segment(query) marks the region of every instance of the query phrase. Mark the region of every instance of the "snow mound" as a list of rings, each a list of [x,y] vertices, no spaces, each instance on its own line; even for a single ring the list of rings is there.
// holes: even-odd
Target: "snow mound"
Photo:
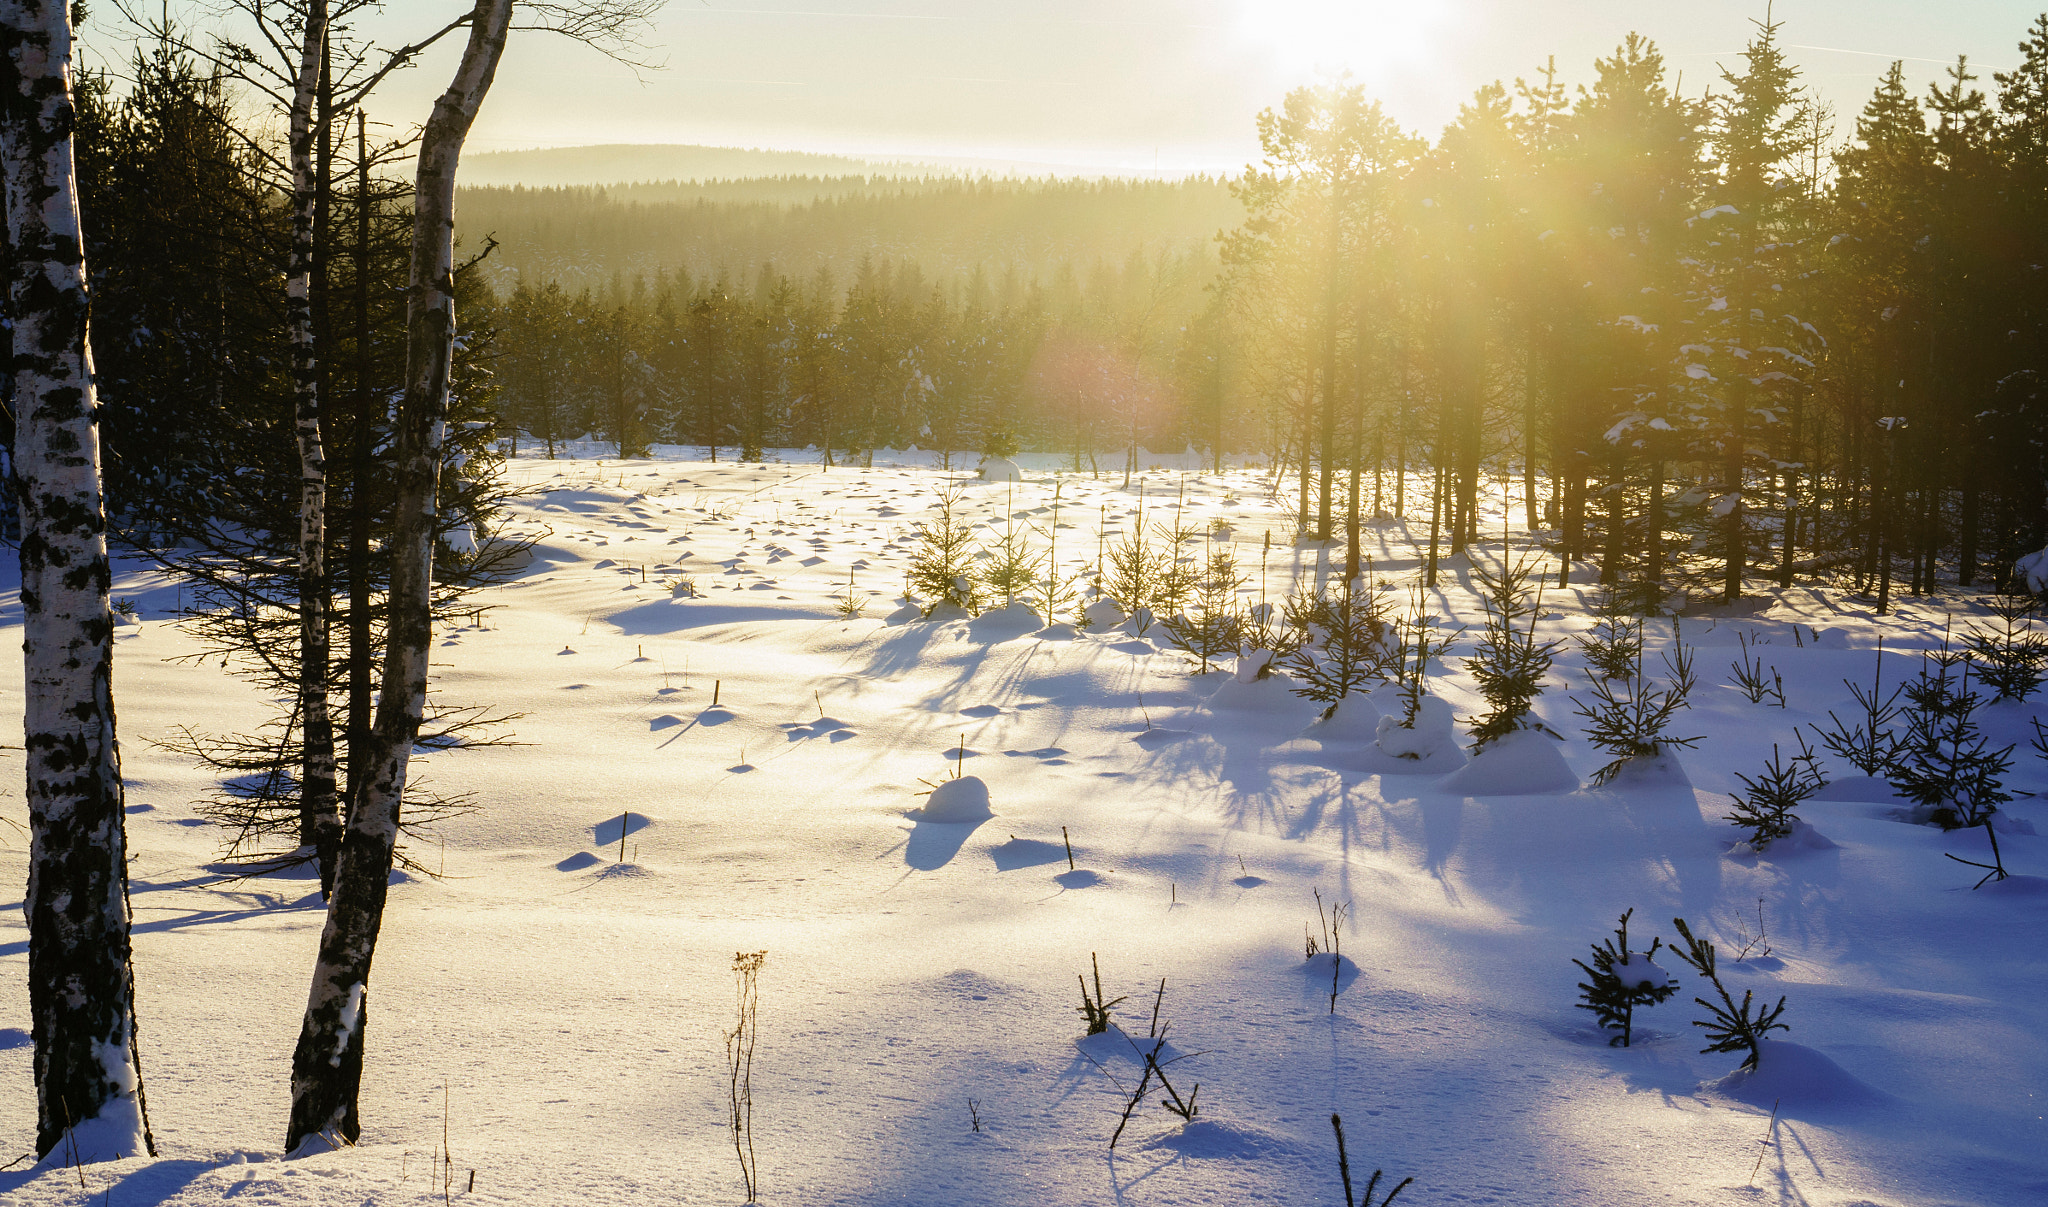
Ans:
[[[990,456],[984,459],[978,471],[979,480],[993,482],[1021,482],[1025,480],[1024,473],[1016,463],[1007,458]]]
[[[1853,1076],[1820,1051],[1798,1044],[1777,1040],[1765,1040],[1757,1070],[1738,1070],[1701,1086],[1702,1092],[1766,1110],[1778,1106],[1781,1114],[1860,1110],[1884,1105],[1890,1097]]]
[[[1139,607],[1130,613],[1125,619],[1122,626],[1123,631],[1134,637],[1143,637],[1156,622],[1156,617],[1149,608]]]
[[[2048,593],[2048,547],[2018,559],[2013,567],[2015,576],[2026,581],[2036,593]]]
[[[1202,1118],[1197,1118],[1166,1134],[1144,1142],[1139,1147],[1146,1150],[1171,1152],[1187,1158],[1237,1160],[1268,1160],[1295,1156],[1294,1146],[1278,1136],[1247,1125],[1224,1123]]]
[[[1304,701],[1291,690],[1295,681],[1281,673],[1276,673],[1246,683],[1235,676],[1223,680],[1206,700],[1205,707],[1212,712],[1247,711],[1271,712],[1296,711],[1304,707]]]
[[[1467,765],[1450,774],[1438,787],[1444,792],[1474,796],[1548,794],[1575,792],[1581,784],[1563,758],[1555,739],[1538,730],[1526,729],[1500,737],[1475,754]]]
[[[1428,760],[1457,750],[1453,710],[1448,702],[1433,696],[1424,696],[1420,702],[1412,728],[1403,726],[1400,717],[1381,716],[1376,728],[1377,745],[1387,754],[1412,760]]]
[[[1066,889],[1078,889],[1098,886],[1107,883],[1106,878],[1099,873],[1090,869],[1078,868],[1056,874],[1054,881]]]
[[[942,601],[931,608],[930,612],[922,614],[924,620],[934,623],[953,621],[964,621],[972,619],[969,613],[957,604]]]
[[[1626,761],[1604,787],[1606,791],[1615,792],[1664,788],[1690,788],[1691,781],[1674,753],[1668,751],[1652,756],[1637,756]]]
[[[1349,695],[1325,707],[1316,720],[1301,731],[1301,737],[1324,742],[1370,743],[1377,739],[1382,715],[1367,694]]]
[[[1249,649],[1240,653],[1235,664],[1234,675],[1240,683],[1251,683],[1270,673],[1267,669],[1273,666],[1274,655],[1273,650]]]
[[[1891,804],[1902,800],[1888,782],[1880,778],[1867,776],[1849,776],[1830,781],[1814,793],[1811,799],[1822,801],[1877,803]]]
[[[1114,599],[1105,596],[1089,604],[1084,610],[1084,614],[1088,619],[1090,628],[1097,631],[1113,629],[1124,621],[1124,611]]]
[[[1770,843],[1759,851],[1747,840],[1735,842],[1725,853],[1734,858],[1754,857],[1783,858],[1803,854],[1838,849],[1838,845],[1804,821],[1796,821],[1791,833]]]
[[[967,823],[983,821],[993,816],[987,786],[978,776],[966,776],[942,782],[929,795],[924,806],[912,815],[917,820],[936,823]]]
[[[1004,607],[990,610],[973,620],[971,628],[978,635],[994,635],[999,634],[1018,636],[1036,631],[1044,627],[1044,621],[1030,605],[1021,601],[1014,601]]]

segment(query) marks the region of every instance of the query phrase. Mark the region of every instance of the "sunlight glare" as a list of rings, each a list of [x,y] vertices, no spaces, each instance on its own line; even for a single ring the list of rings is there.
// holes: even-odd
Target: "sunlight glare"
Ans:
[[[1239,0],[1237,23],[1242,37],[1269,53],[1283,70],[1293,73],[1339,74],[1347,71],[1367,78],[1399,67],[1412,67],[1434,58],[1443,34],[1456,17],[1457,0]]]

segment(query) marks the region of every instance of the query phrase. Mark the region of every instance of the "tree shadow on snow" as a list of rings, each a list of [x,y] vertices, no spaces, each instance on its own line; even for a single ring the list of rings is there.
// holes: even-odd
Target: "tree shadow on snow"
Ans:
[[[931,871],[943,867],[956,856],[968,838],[984,822],[948,823],[917,821],[910,832],[905,847],[905,860],[909,867],[919,870]]]

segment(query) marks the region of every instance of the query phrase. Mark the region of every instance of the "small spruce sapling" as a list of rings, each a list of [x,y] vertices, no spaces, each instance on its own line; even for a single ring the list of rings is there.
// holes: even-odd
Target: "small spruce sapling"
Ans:
[[[1762,1041],[1774,1030],[1787,1031],[1790,1027],[1777,1021],[1785,1009],[1786,999],[1782,995],[1776,1005],[1766,1010],[1754,1002],[1752,991],[1746,990],[1740,1002],[1736,1002],[1718,976],[1715,949],[1711,942],[1695,937],[1682,917],[1673,920],[1684,944],[1670,946],[1675,955],[1709,980],[1719,999],[1718,1003],[1696,996],[1694,1001],[1709,1012],[1709,1018],[1692,1020],[1694,1025],[1703,1029],[1709,1046],[1700,1049],[1702,1053],[1747,1053],[1739,1069],[1754,1071],[1759,1066]]]
[[[1419,588],[1411,601],[1410,616],[1396,626],[1400,634],[1390,666],[1389,680],[1396,686],[1404,707],[1400,727],[1412,729],[1423,700],[1427,695],[1427,680],[1429,664],[1454,646],[1464,627],[1440,635],[1436,627],[1438,616],[1424,613],[1422,596]]]
[[[1619,1033],[1609,1037],[1609,1046],[1631,1047],[1633,1014],[1636,1007],[1660,1004],[1678,991],[1677,983],[1653,961],[1662,939],[1655,937],[1648,951],[1636,954],[1629,949],[1628,924],[1633,912],[1632,908],[1621,915],[1614,936],[1591,946],[1592,965],[1578,959],[1572,960],[1589,978],[1578,984],[1582,996],[1576,1007],[1594,1012],[1602,1029]]]
[[[1384,599],[1360,577],[1341,585],[1334,585],[1313,598],[1290,601],[1299,622],[1291,627],[1305,638],[1284,657],[1285,665],[1302,681],[1295,694],[1326,704],[1336,704],[1351,693],[1366,690],[1371,683],[1384,679],[1393,653],[1388,644],[1390,632]]]
[[[928,616],[944,605],[951,605],[972,613],[976,611],[976,578],[973,566],[975,543],[968,526],[955,514],[962,496],[956,488],[941,492],[937,518],[920,522],[916,527],[918,546],[908,567],[909,589],[926,602],[923,613]]]
[[[987,549],[988,557],[975,574],[977,585],[986,591],[991,598],[1001,600],[1004,605],[1010,604],[1034,587],[1037,559],[1032,555],[1025,531],[1020,531],[1013,517],[1007,522],[1001,539]]]
[[[1998,624],[1974,626],[1965,639],[1971,657],[1977,665],[1979,681],[1995,692],[1994,700],[2026,701],[2048,677],[2048,634],[2044,634],[2033,617],[2038,601],[2033,597],[2013,589],[1994,596],[1989,605]]]
[[[1111,1009],[1127,999],[1123,997],[1106,1000],[1100,981],[1099,962],[1095,954],[1091,952],[1091,964],[1093,968],[1095,985],[1094,996],[1090,998],[1087,981],[1076,974],[1081,985],[1082,1005],[1076,1008],[1084,1015],[1088,1035],[1105,1033],[1112,1024]]]
[[[1902,688],[1910,703],[1902,712],[1907,730],[1886,777],[1897,792],[1916,803],[1918,818],[1951,830],[1984,824],[1998,806],[2013,798],[2002,789],[2002,778],[2011,766],[2012,745],[1994,749],[1973,718],[1983,698],[1969,688],[1973,665],[1969,655],[1951,650],[1946,638],[1940,650],[1923,655],[1921,674]]]
[[[1778,744],[1774,743],[1772,757],[1759,777],[1753,778],[1738,772],[1736,776],[1745,784],[1745,792],[1732,795],[1734,810],[1723,819],[1749,832],[1746,841],[1753,851],[1763,851],[1772,843],[1790,835],[1800,820],[1793,810],[1825,785],[1826,780],[1817,767],[1817,756],[1801,735],[1796,735],[1800,745],[1800,753],[1789,760],[1782,760]]]
[[[1243,637],[1243,619],[1237,605],[1237,593],[1247,580],[1239,572],[1233,555],[1226,549],[1212,553],[1195,588],[1192,617],[1184,612],[1176,613],[1161,622],[1172,644],[1199,660],[1201,673],[1207,674],[1211,660],[1238,651]]]
[[[1690,647],[1680,646],[1661,655],[1670,677],[1662,686],[1653,686],[1642,672],[1640,658],[1618,689],[1610,678],[1589,672],[1593,700],[1590,704],[1572,697],[1575,713],[1587,720],[1587,738],[1613,758],[1592,776],[1595,787],[1609,783],[1630,761],[1657,757],[1672,748],[1691,748],[1704,736],[1672,737],[1666,732],[1678,713],[1689,706],[1688,696],[1696,684]]]
[[[1355,1198],[1344,1134],[1340,1115],[1333,1113],[1331,1119],[1336,1138],[1340,1174],[1345,1193],[1346,1207],[1361,1207],[1361,1202]],[[1383,1169],[1375,1169],[1366,1185],[1362,1207],[1388,1207],[1401,1192],[1414,1182],[1413,1176],[1405,1178],[1375,1204],[1374,1197],[1380,1180],[1384,1174]]]
[[[1641,619],[1627,614],[1620,594],[1610,590],[1602,593],[1595,605],[1598,619],[1589,632],[1575,638],[1588,663],[1606,678],[1623,679],[1631,677],[1639,667],[1643,652],[1643,624]]]
[[[1541,586],[1531,586],[1537,568],[1533,558],[1525,556],[1494,571],[1481,568],[1477,573],[1486,614],[1483,633],[1465,665],[1488,704],[1487,711],[1472,720],[1470,733],[1479,749],[1513,732],[1532,727],[1542,729],[1540,722],[1530,722],[1531,710],[1562,641],[1537,641],[1534,628],[1541,606]]]
[[[1759,656],[1752,651],[1755,640],[1753,633],[1737,634],[1741,652],[1737,660],[1731,662],[1732,684],[1752,703],[1760,703],[1767,699],[1774,699],[1780,708],[1786,707],[1782,676],[1774,666],[1766,667]]]
[[[1830,752],[1855,766],[1866,776],[1875,776],[1885,771],[1895,760],[1898,746],[1892,727],[1900,712],[1897,702],[1904,686],[1897,686],[1887,695],[1882,688],[1883,641],[1879,638],[1873,682],[1868,690],[1847,679],[1842,680],[1864,715],[1851,725],[1830,709],[1832,729],[1824,730],[1817,726],[1810,726]]]

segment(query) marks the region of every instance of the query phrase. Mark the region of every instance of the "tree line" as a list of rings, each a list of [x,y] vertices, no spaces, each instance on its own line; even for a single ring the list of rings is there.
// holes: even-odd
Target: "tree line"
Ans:
[[[1986,82],[1962,59],[1920,96],[1894,63],[1847,131],[1786,60],[1778,23],[1766,22],[1704,92],[1683,95],[1653,42],[1632,33],[1574,89],[1551,60],[1533,78],[1482,86],[1433,142],[1400,128],[1359,84],[1301,88],[1257,119],[1264,159],[1228,184],[1238,212],[1208,247],[1168,240],[1049,267],[1008,255],[1000,222],[982,247],[895,257],[873,231],[933,225],[944,206],[985,220],[1005,188],[953,181],[921,192],[866,183],[833,201],[714,200],[738,186],[646,186],[701,194],[661,205],[578,191],[475,194],[483,208],[515,198],[534,213],[520,236],[555,248],[500,284],[499,327],[517,333],[497,367],[506,426],[552,450],[565,436],[599,434],[628,454],[663,439],[756,457],[767,446],[811,447],[829,464],[880,446],[980,451],[1020,444],[1097,468],[1097,451],[1168,447],[1256,453],[1284,472],[1305,534],[1346,541],[1355,573],[1362,525],[1393,515],[1429,524],[1429,570],[1479,537],[1482,501],[1507,502],[1520,522],[1644,609],[1818,578],[1875,596],[2007,582],[2015,558],[2043,544],[2048,437],[2043,398],[2048,198],[2048,16],[2020,41],[2021,65]],[[664,242],[657,232],[686,210],[700,230],[803,229],[802,271],[742,238],[749,261]],[[1210,211],[1151,184],[1073,196],[1160,201],[1161,230]],[[857,203],[876,216],[858,231],[789,214]],[[632,215],[572,241],[560,228],[595,207]]]

